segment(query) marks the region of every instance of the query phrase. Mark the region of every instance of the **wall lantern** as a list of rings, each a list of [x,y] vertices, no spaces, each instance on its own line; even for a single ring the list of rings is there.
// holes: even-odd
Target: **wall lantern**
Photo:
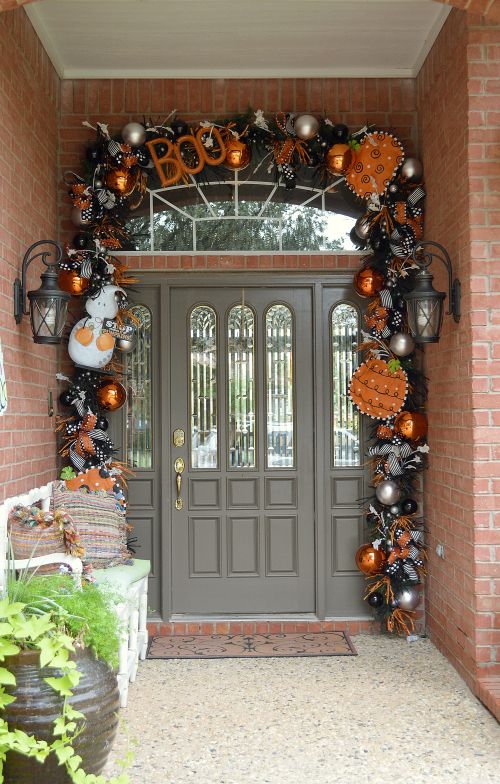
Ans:
[[[415,248],[412,255],[419,268],[414,279],[415,284],[413,290],[403,295],[407,305],[407,313],[409,329],[416,342],[421,343],[435,343],[439,341],[443,317],[443,307],[446,294],[435,290],[432,284],[433,277],[427,269],[434,259],[439,259],[446,266],[448,274],[448,286],[449,308],[446,315],[453,315],[455,322],[460,322],[460,309],[461,287],[458,278],[453,279],[451,260],[445,248],[436,242],[428,241],[421,241]],[[430,248],[437,249],[434,253]]]
[[[62,258],[62,248],[59,243],[49,240],[42,240],[30,246],[23,259],[21,280],[17,277],[14,283],[14,315],[16,323],[20,323],[23,315],[30,315],[34,342],[44,344],[61,344],[63,330],[66,322],[67,308],[70,294],[61,290],[58,286],[58,275],[57,266]],[[40,257],[47,268],[41,275],[41,286],[37,290],[26,292],[26,282],[27,270],[31,262]],[[54,261],[46,260],[52,255],[52,251],[42,251],[32,255],[34,250],[43,245],[52,245],[56,250],[56,257]],[[26,311],[26,296],[30,299],[30,309]]]

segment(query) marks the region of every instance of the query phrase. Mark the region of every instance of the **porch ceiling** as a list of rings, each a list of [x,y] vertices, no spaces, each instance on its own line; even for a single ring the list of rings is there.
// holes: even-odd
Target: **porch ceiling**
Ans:
[[[361,77],[412,77],[416,75],[451,8],[430,0],[249,0],[105,0],[44,0],[26,7],[26,11],[61,78],[156,78]]]

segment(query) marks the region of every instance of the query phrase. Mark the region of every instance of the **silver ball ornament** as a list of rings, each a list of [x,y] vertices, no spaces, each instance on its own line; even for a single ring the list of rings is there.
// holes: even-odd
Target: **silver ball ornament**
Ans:
[[[407,333],[399,332],[392,335],[389,343],[389,347],[393,354],[397,356],[404,357],[412,353],[415,349],[415,341],[411,335]]]
[[[357,236],[361,239],[365,240],[369,237],[371,229],[371,222],[369,216],[362,216],[358,218],[354,226],[354,231]]]
[[[390,193],[397,193],[398,189],[398,185],[395,183],[391,183],[388,189]]]
[[[295,118],[294,125],[294,130],[297,137],[302,140],[308,140],[317,135],[319,128],[319,122],[314,116],[305,114]]]
[[[398,505],[392,505],[389,510],[392,515],[397,516],[400,514],[400,509]]]
[[[135,335],[130,338],[117,338],[115,345],[116,348],[125,354],[130,353],[134,350],[136,342]]]
[[[93,185],[95,189],[102,189],[104,186],[104,182],[102,179],[98,178],[97,178],[95,179],[94,180]]]
[[[403,610],[412,611],[418,606],[421,598],[420,589],[416,586],[407,586],[395,593],[395,599],[398,603],[398,607]]]
[[[135,147],[142,145],[146,139],[146,130],[142,124],[135,122],[130,122],[123,127],[121,131],[121,135],[125,144]]]
[[[406,182],[421,182],[423,178],[423,167],[421,161],[416,158],[409,157],[403,163],[400,171],[400,175]]]
[[[391,506],[397,503],[401,496],[401,490],[398,484],[392,480],[384,480],[378,484],[376,488],[376,496],[378,501],[384,505]]]
[[[81,227],[89,225],[91,222],[91,218],[87,219],[83,218],[82,214],[82,210],[78,207],[74,206],[71,211],[70,217],[72,222],[75,227]]]

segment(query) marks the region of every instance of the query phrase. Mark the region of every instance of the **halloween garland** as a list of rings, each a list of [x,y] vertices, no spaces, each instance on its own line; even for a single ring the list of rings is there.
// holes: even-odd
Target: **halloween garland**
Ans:
[[[426,418],[421,411],[426,399],[425,380],[419,368],[413,339],[407,329],[403,295],[410,287],[416,265],[410,256],[423,235],[423,206],[422,167],[418,159],[406,157],[401,142],[390,132],[367,127],[351,132],[345,125],[309,115],[279,112],[268,118],[262,110],[215,122],[204,121],[191,128],[173,112],[162,122],[128,122],[117,136],[112,137],[106,124],[86,125],[96,131],[96,140],[86,148],[86,176],[68,172],[65,179],[73,206],[71,218],[78,231],[66,249],[66,258],[61,265],[60,286],[75,296],[85,295],[85,316],[72,328],[68,350],[77,370],[60,398],[62,404],[73,408],[73,414],[59,424],[65,438],[62,452],[72,462],[61,473],[71,487],[112,485],[120,503],[124,503],[119,478],[123,468],[114,463],[114,447],[107,434],[106,412],[119,409],[126,399],[114,350],[130,351],[134,342],[134,321],[126,300],[126,286],[133,281],[112,252],[134,247],[125,222],[141,204],[148,187],[155,188],[217,176],[224,180],[226,170],[241,171],[254,162],[256,170],[264,163],[288,191],[294,189],[311,167],[324,189],[347,188],[365,210],[350,233],[356,248],[373,252],[354,276],[354,287],[360,296],[370,299],[365,317],[364,359],[352,377],[349,393],[355,407],[376,422],[369,454],[373,471],[374,498],[365,502],[371,541],[357,551],[356,563],[369,579],[365,597],[389,630],[410,634],[414,625],[412,615],[420,599],[419,585],[425,572],[422,528],[414,495],[418,490],[420,473],[427,463]]]

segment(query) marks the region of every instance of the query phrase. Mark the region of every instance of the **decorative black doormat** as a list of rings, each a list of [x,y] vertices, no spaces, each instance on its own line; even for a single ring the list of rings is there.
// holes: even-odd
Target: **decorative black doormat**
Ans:
[[[150,639],[148,650],[148,659],[192,659],[282,657],[349,656],[356,656],[357,652],[348,634],[340,631],[333,632],[257,634],[252,635],[238,634],[226,634],[175,636],[155,636]]]

